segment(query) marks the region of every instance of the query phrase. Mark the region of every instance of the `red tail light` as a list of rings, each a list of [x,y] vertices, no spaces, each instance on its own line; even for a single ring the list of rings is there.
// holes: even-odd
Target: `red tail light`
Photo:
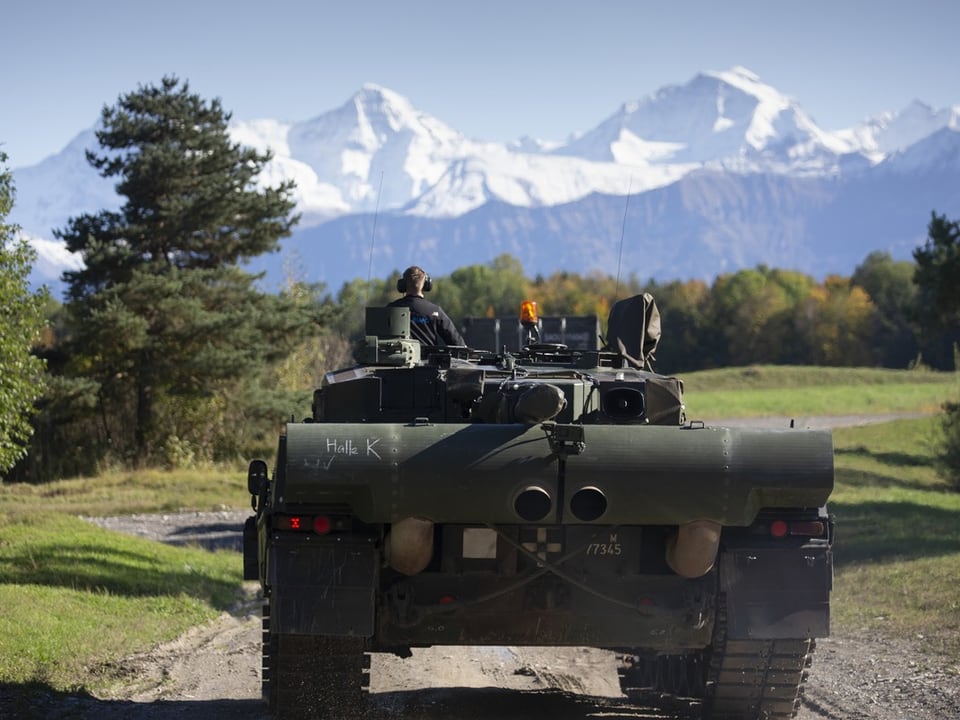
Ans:
[[[777,519],[770,522],[768,527],[768,531],[771,536],[775,538],[783,538],[788,536],[813,537],[824,537],[827,531],[825,522],[821,520],[805,521],[796,520],[792,521],[786,521],[782,519]]]
[[[274,530],[298,532],[311,532],[321,535],[325,535],[331,532],[349,530],[352,522],[350,516],[317,515],[317,516],[276,514],[271,517]]]
[[[796,521],[789,523],[789,531],[791,535],[818,537],[822,536],[826,534],[826,526],[824,521]]]
[[[273,518],[273,524],[276,529],[283,530],[291,530],[296,531],[305,529],[302,516],[280,515],[275,515]]]
[[[313,530],[318,534],[324,535],[330,532],[333,526],[333,524],[330,518],[326,516],[316,516],[313,521]]]

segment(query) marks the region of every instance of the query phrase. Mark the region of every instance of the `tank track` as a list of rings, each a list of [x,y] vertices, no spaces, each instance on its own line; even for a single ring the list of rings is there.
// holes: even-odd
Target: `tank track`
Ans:
[[[348,719],[365,717],[366,693],[369,686],[370,655],[366,652],[366,642],[364,638],[281,634],[270,631],[270,606],[268,601],[263,604],[262,680],[261,685],[263,699],[267,702],[272,717],[277,720],[323,719],[327,718]]]
[[[725,598],[721,594],[718,604],[712,645],[710,649],[709,673],[704,700],[704,719],[722,720],[738,718],[756,718],[760,720],[786,720],[795,716],[799,708],[815,644],[814,639],[771,639],[731,640],[726,637],[727,617]]]
[[[814,646],[813,639],[784,640],[727,640],[724,651],[711,664],[711,679],[707,684],[707,696],[705,700],[704,717],[711,720],[753,718],[760,720],[786,720],[795,716],[799,708]]]
[[[722,597],[717,610],[712,646],[703,651],[671,655],[646,656],[621,653],[621,687],[627,696],[646,702],[652,702],[689,717],[701,717],[705,720],[788,720],[794,717],[799,709],[815,643],[813,639],[782,639],[732,640],[726,638],[726,612]]]
[[[632,701],[658,708],[684,718],[701,718],[703,709],[703,698],[706,687],[707,665],[703,652],[650,656],[627,651],[618,653],[618,665],[622,692]]]

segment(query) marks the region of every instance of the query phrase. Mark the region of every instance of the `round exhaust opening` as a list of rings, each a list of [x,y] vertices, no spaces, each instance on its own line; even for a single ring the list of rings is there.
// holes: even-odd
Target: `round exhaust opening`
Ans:
[[[517,495],[514,501],[514,508],[517,515],[524,520],[530,522],[537,522],[543,520],[549,513],[552,507],[552,501],[550,496],[543,488],[533,486],[526,488]]]
[[[601,517],[606,511],[607,507],[607,501],[605,495],[597,488],[592,486],[579,489],[572,497],[570,503],[570,508],[573,515],[579,520],[586,522],[594,521]]]

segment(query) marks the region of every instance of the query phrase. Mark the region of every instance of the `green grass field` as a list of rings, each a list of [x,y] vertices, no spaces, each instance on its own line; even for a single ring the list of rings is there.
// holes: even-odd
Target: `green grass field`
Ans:
[[[945,655],[960,673],[960,493],[950,491],[933,469],[935,445],[940,429],[936,416],[917,420],[903,420],[866,427],[835,430],[836,489],[830,505],[837,518],[837,540],[835,548],[837,571],[834,616],[839,627],[920,639],[933,651]]]
[[[957,394],[960,382],[953,374],[928,371],[897,371],[893,370],[770,366],[751,367],[704,371],[683,376],[688,418],[709,419],[772,415],[798,417],[821,415],[831,416],[857,414],[930,413],[937,412],[945,399]]]
[[[187,628],[213,618],[236,601],[240,575],[236,553],[176,548],[99,529],[90,523],[62,512],[30,514],[8,512],[0,516],[0,605],[7,610],[0,615],[0,682],[43,682],[58,690],[98,683],[97,669],[119,658],[181,634]]]
[[[178,636],[192,626],[214,618],[237,602],[243,569],[236,552],[209,552],[196,548],[174,547],[101,529],[77,516],[196,510],[242,509],[247,499],[245,473],[240,467],[182,471],[109,472],[94,478],[79,478],[41,485],[7,484],[0,486],[0,624],[0,683],[40,683],[55,690],[100,689],[111,681],[110,665],[120,658]]]
[[[236,600],[242,579],[238,554],[169,546],[104,530],[76,516],[247,507],[243,468],[214,468],[194,471],[111,472],[95,478],[67,480],[46,485],[1,485],[0,497],[0,685],[37,684],[55,690],[102,690],[112,680],[109,668],[124,656],[153,646],[219,614]],[[940,425],[932,416],[835,430],[836,486],[830,505],[837,518],[836,581],[832,604],[835,632],[868,632],[890,637],[922,638],[930,652],[930,662],[960,668],[960,494],[949,491],[932,467]],[[958,388],[955,376],[937,373],[766,367],[696,373],[685,379],[688,404],[701,417],[875,413],[931,413]],[[814,403],[798,409],[803,400],[817,397],[838,410],[829,414]]]

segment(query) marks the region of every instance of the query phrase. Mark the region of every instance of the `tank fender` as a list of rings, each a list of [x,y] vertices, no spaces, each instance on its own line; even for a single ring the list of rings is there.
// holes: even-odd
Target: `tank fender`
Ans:
[[[666,548],[666,562],[675,573],[689,579],[701,577],[711,570],[716,561],[721,533],[721,525],[714,521],[699,519],[679,525],[677,533],[668,540]]]
[[[384,553],[387,563],[396,571],[408,576],[418,574],[428,566],[433,557],[434,537],[434,523],[426,518],[408,517],[392,524],[390,531],[385,540]]]

